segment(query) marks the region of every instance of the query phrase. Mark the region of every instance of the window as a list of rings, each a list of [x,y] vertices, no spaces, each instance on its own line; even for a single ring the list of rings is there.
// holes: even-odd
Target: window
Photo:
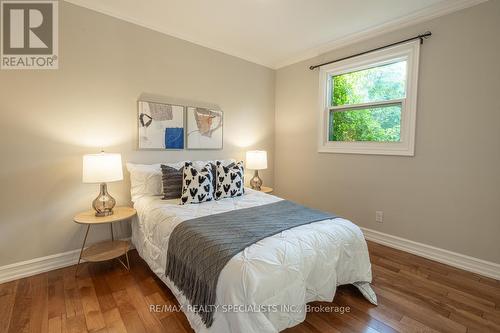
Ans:
[[[416,41],[324,66],[320,69],[320,104],[320,123],[319,152],[399,155],[414,155],[414,144],[419,45]]]

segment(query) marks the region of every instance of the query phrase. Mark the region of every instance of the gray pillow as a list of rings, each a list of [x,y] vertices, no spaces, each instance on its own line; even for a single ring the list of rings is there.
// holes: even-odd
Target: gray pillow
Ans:
[[[180,198],[182,194],[183,168],[178,169],[162,164],[161,167],[162,173],[163,195],[163,200],[174,199]]]

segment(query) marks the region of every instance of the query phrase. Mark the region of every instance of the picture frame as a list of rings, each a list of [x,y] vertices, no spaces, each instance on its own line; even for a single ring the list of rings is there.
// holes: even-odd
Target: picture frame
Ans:
[[[185,148],[185,126],[186,122],[185,115],[185,106],[180,105],[156,102],[151,101],[139,100],[137,117],[138,127],[138,149],[143,150],[181,150]]]
[[[223,139],[224,117],[222,110],[192,106],[188,106],[186,109],[186,148],[192,150],[218,150],[223,149]]]

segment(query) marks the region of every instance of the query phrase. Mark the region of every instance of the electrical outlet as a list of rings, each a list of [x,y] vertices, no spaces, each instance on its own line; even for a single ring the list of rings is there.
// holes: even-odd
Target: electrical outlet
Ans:
[[[376,214],[375,221],[379,223],[383,223],[383,211],[376,211]]]

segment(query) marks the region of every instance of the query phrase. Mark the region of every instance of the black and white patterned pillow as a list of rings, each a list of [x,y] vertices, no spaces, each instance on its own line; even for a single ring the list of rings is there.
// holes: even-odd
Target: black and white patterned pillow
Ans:
[[[213,200],[213,183],[212,164],[209,163],[199,170],[195,168],[191,162],[186,162],[183,169],[183,179],[182,194],[180,204],[182,205],[192,203],[199,203]]]
[[[221,162],[217,160],[216,165],[217,183],[215,195],[215,199],[218,200],[223,198],[232,197],[242,196],[244,193],[244,171],[243,162],[241,161],[235,164],[232,164],[228,166],[223,166]]]

